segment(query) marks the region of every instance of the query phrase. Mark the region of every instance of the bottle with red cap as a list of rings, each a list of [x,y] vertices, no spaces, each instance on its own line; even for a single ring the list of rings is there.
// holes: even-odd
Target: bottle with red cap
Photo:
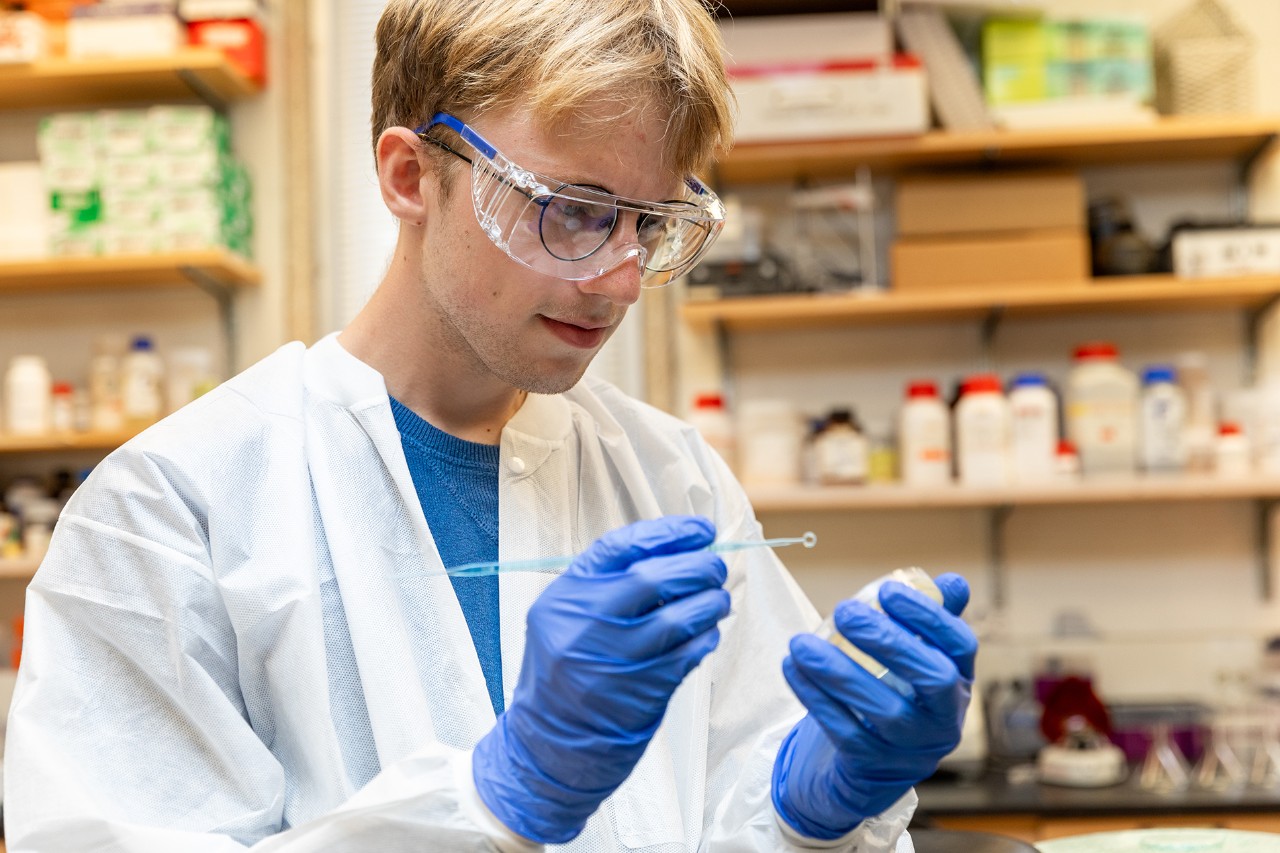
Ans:
[[[962,485],[974,487],[998,487],[1007,485],[1009,480],[1010,414],[1000,378],[993,374],[979,374],[968,377],[962,385],[961,394],[955,409],[956,454],[958,479]]]
[[[899,453],[903,484],[908,486],[925,487],[946,485],[950,482],[951,470],[950,416],[947,407],[940,397],[937,384],[932,381],[914,381],[908,384],[899,422],[900,449]]]
[[[1106,342],[1080,344],[1075,350],[1072,369],[1067,382],[1067,434],[1078,450],[1082,473],[1087,475],[1134,474],[1137,458],[1137,430],[1139,403],[1139,384],[1136,375],[1120,365],[1118,347]]]
[[[697,430],[708,444],[719,453],[732,470],[735,465],[736,445],[733,424],[727,412],[723,396],[715,392],[706,392],[695,395],[693,406],[689,415],[689,421]]]

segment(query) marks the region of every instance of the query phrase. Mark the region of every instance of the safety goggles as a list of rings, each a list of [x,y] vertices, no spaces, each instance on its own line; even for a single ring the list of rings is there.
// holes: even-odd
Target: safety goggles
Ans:
[[[643,287],[663,286],[692,268],[714,241],[724,224],[724,206],[716,194],[692,176],[684,179],[684,198],[653,203],[614,195],[597,187],[567,183],[520,168],[467,124],[444,112],[413,131],[424,141],[440,147],[471,164],[473,206],[481,228],[498,248],[527,268],[562,280],[579,281],[598,277],[626,262],[638,263]],[[428,134],[439,125],[454,130],[475,153],[469,157]]]

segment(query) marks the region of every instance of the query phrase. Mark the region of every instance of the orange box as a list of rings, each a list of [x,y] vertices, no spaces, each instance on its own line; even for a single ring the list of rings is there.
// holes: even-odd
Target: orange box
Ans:
[[[229,20],[211,20],[193,21],[188,26],[188,37],[190,44],[220,49],[246,76],[260,86],[266,86],[266,50],[264,33],[257,22],[249,19]]]
[[[895,191],[898,234],[904,236],[971,234],[1009,230],[1084,228],[1086,224],[1086,199],[1082,181],[1076,172],[1029,170],[994,173],[937,174],[904,176],[898,180]]]
[[[1088,285],[1090,280],[1089,242],[1085,232],[1075,229],[1051,229],[1046,230],[995,233],[969,237],[911,237],[895,240],[891,252],[893,290],[914,292],[960,289],[1014,288],[1028,284],[1045,283]]]

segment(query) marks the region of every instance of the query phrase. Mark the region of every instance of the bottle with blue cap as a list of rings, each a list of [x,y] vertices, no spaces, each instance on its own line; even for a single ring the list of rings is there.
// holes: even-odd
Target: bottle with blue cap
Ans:
[[[1024,483],[1041,483],[1054,479],[1059,435],[1059,409],[1057,397],[1044,375],[1037,373],[1022,373],[1014,376],[1009,394],[1011,421],[1011,463],[1013,480]]]
[[[1188,413],[1186,394],[1178,384],[1176,370],[1172,365],[1158,364],[1149,366],[1143,371],[1139,427],[1139,439],[1140,457],[1143,469],[1150,473],[1180,472],[1187,466],[1185,433]]]
[[[152,340],[148,336],[138,335],[133,340],[129,351],[122,362],[121,394],[125,421],[136,426],[143,426],[158,420],[162,414],[161,384],[163,375],[163,363],[154,349]]]

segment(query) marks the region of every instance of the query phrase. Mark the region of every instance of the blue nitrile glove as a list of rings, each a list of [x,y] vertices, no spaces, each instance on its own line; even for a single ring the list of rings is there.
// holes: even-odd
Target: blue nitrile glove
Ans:
[[[677,685],[719,643],[718,621],[729,613],[730,596],[722,587],[728,574],[722,559],[704,548],[714,540],[714,525],[702,517],[670,516],[613,530],[592,544],[546,589],[529,610],[522,671],[510,706],[473,751],[473,777],[482,800],[509,829],[540,843],[563,843],[575,838],[603,800],[627,778],[656,731]]]
[[[957,746],[970,693],[977,647],[976,636],[958,616],[969,600],[969,587],[961,576],[946,573],[935,580],[944,597],[945,608],[899,582],[885,582],[878,595],[884,614],[851,598],[835,607],[835,626],[847,639],[909,684],[914,695],[906,697],[873,676],[830,643],[809,633],[793,637],[783,668],[786,679],[809,712],[784,739],[775,762],[771,795],[778,815],[803,836],[818,839],[838,839],[867,818],[880,814],[912,787],[933,773],[939,761]]]

